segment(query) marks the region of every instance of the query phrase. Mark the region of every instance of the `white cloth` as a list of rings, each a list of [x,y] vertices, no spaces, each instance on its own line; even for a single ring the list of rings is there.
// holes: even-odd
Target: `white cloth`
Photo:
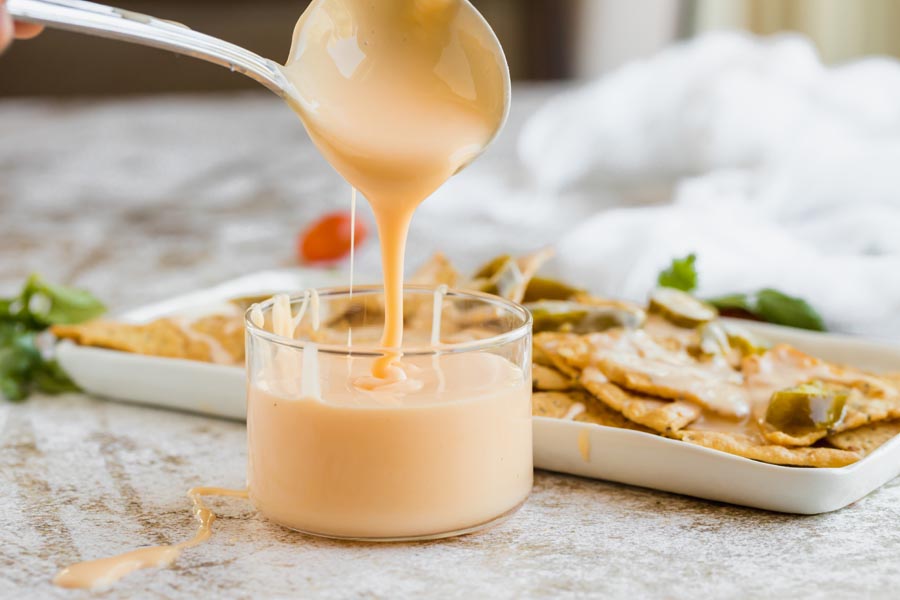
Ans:
[[[671,195],[663,206],[641,206],[601,212],[560,239],[556,272],[597,292],[642,299],[655,282],[656,274],[674,257],[697,252],[702,295],[749,291],[768,286],[804,297],[820,311],[833,330],[900,338],[900,62],[873,57],[829,69],[821,64],[811,43],[796,35],[761,39],[734,33],[712,33],[668,49],[651,59],[630,64],[597,82],[552,100],[528,122],[519,141],[520,156],[541,187],[557,191],[564,188],[617,189],[628,199],[628,191],[650,184],[671,186]]]

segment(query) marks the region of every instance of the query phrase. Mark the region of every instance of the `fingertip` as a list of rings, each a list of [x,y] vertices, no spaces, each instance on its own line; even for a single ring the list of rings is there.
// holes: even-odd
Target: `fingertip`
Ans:
[[[37,24],[21,22],[14,22],[15,38],[20,39],[30,39],[35,37],[43,31],[44,27]]]
[[[13,23],[9,15],[2,6],[2,1],[0,1],[0,52],[3,52],[9,45],[12,40],[14,32],[14,28]]]

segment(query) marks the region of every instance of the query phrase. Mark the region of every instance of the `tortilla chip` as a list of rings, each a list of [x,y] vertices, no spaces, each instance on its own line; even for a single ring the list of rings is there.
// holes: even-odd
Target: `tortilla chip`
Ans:
[[[433,255],[422,265],[418,268],[409,280],[408,284],[422,285],[436,287],[443,284],[449,287],[455,287],[460,278],[460,275],[451,262],[443,253],[438,252]]]
[[[408,284],[437,288],[444,284],[449,288],[455,287],[461,276],[451,262],[443,253],[437,252],[418,268],[408,280]],[[425,330],[430,329],[433,313],[433,296],[425,294],[413,294],[406,297],[404,304],[404,321],[411,329]],[[384,314],[383,298],[377,297],[377,312],[369,314]],[[446,314],[452,309],[449,303],[446,307]],[[445,330],[444,334],[452,333]]]
[[[771,442],[783,445],[800,446],[809,446],[831,434],[849,431],[875,423],[882,422],[889,419],[900,418],[900,408],[896,407],[897,399],[869,396],[860,390],[848,386],[849,393],[843,418],[830,429],[815,430],[799,432],[788,432],[776,430],[766,424],[763,428],[763,435]]]
[[[872,424],[828,436],[826,441],[834,447],[867,455],[900,433],[900,421],[887,421]]]
[[[580,373],[580,367],[572,366],[570,356],[571,346],[584,343],[580,341],[582,337],[572,333],[543,332],[534,336],[533,343],[535,354],[555,368],[571,378],[576,379]]]
[[[532,366],[532,371],[533,389],[540,391],[563,391],[572,389],[577,387],[575,382],[569,377],[554,368],[535,363]]]
[[[245,352],[245,338],[243,318],[239,316],[219,315],[209,315],[194,322],[189,326],[192,331],[207,337],[216,343],[228,356],[229,362],[238,363],[243,361]]]
[[[841,467],[854,463],[862,457],[861,453],[842,449],[813,447],[787,447],[762,443],[747,435],[706,431],[684,430],[675,435],[679,440],[755,460],[772,464],[809,467]]]
[[[604,405],[588,394],[579,390],[568,392],[537,392],[532,395],[533,415],[562,419],[568,418],[574,421],[592,423],[607,426],[647,432],[651,430],[630,421],[617,412]]]
[[[606,332],[583,335],[559,333],[542,333],[535,337],[535,343],[558,369],[575,378],[581,369],[590,366],[598,367],[613,383],[632,391],[666,399],[692,402],[722,415],[732,417],[743,417],[750,413],[749,399],[742,385],[742,376],[723,361],[698,361],[684,350],[667,343],[660,343],[642,330],[615,329]]]
[[[749,413],[749,404],[745,392],[738,383],[720,378],[704,369],[699,363],[695,365],[685,364],[681,366],[643,360],[635,356],[609,356],[600,358],[595,363],[610,380],[630,390],[673,400],[689,400],[721,415],[733,417],[742,417]]]
[[[552,363],[550,359],[542,349],[535,344],[533,344],[532,351],[532,358],[533,364],[554,368]]]
[[[747,387],[755,407],[754,411],[758,418],[763,419],[771,396],[777,391],[805,383],[817,381],[847,388],[849,394],[843,419],[830,430],[806,431],[800,433],[779,431],[764,424],[763,433],[770,442],[783,445],[798,446],[808,446],[833,433],[851,430],[871,423],[900,418],[900,393],[890,380],[855,369],[832,364],[805,354],[791,346],[779,345],[762,355],[747,357],[743,364]]]
[[[585,411],[575,416],[573,420],[579,422],[583,422],[650,433],[654,433],[649,429],[626,418],[621,414],[613,410],[588,394],[581,392],[581,399],[586,408]]]
[[[701,416],[701,407],[689,402],[663,400],[630,392],[612,383],[597,368],[589,367],[582,372],[580,383],[592,394],[606,405],[624,416],[628,419],[663,434],[670,434],[682,429]]]
[[[657,314],[649,314],[643,328],[653,339],[665,347],[673,351],[684,350],[695,347],[699,345],[700,336],[697,328],[686,328],[675,325],[663,317]]]
[[[886,373],[880,374],[880,377],[888,383],[896,388],[900,389],[900,373],[896,372],[892,372],[890,373]]]
[[[828,430],[815,430],[791,433],[773,429],[769,425],[765,424],[761,427],[764,438],[773,444],[798,447],[810,446],[828,435]]]
[[[54,326],[51,331],[60,339],[70,339],[81,345],[98,347],[152,356],[187,359],[210,362],[212,359],[209,345],[188,335],[183,328],[170,319],[162,319],[146,324],[131,324],[108,321],[94,321],[79,325],[65,326]]]
[[[564,339],[557,342],[557,354],[571,365],[583,367],[594,366],[601,370],[611,382],[635,392],[678,401],[690,401],[719,414],[731,417],[743,417],[749,413],[749,400],[743,387],[741,375],[726,363],[718,361],[700,362],[682,349],[674,349],[658,342],[643,330],[615,330],[583,336],[578,340]]]
[[[539,416],[562,419],[570,413],[578,401],[568,394],[560,392],[537,392],[532,394],[532,415]]]
[[[552,258],[555,252],[552,247],[546,247],[535,252],[515,258],[515,265],[519,275],[513,286],[509,290],[504,290],[500,295],[514,302],[522,302],[529,283],[534,278],[538,271],[546,262]]]

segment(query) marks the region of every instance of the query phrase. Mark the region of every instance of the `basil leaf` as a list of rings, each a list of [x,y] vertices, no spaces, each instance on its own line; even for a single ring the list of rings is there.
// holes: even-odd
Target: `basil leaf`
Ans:
[[[42,360],[41,356],[34,343],[34,334],[19,327],[5,328],[0,337],[3,343],[0,347],[0,376],[24,377]]]
[[[32,275],[26,282],[20,294],[13,298],[0,298],[0,395],[11,401],[23,401],[33,389],[52,394],[79,390],[77,386],[68,376],[56,361],[44,359],[37,342],[37,335],[53,324],[73,324],[92,319],[105,312],[105,306],[88,292],[68,287],[50,284],[37,275]]]
[[[768,322],[816,331],[826,331],[826,327],[823,319],[815,309],[803,299],[790,296],[773,289],[763,289],[756,294],[757,306],[757,314]]]
[[[35,334],[19,326],[17,332],[11,332],[12,328],[5,328],[0,337],[0,393],[10,401],[20,401],[25,399],[32,387],[49,394],[55,394],[80,390],[76,384],[72,381],[55,360],[44,360],[35,342]]]
[[[27,386],[20,380],[7,376],[0,376],[0,395],[1,395],[11,402],[20,402],[25,400],[28,394]]]
[[[708,300],[719,310],[740,310],[745,311],[767,322],[797,328],[818,331],[827,331],[824,321],[817,311],[807,302],[800,298],[787,295],[777,290],[767,288],[752,294],[734,294]]]
[[[754,295],[748,294],[732,294],[707,300],[711,304],[720,310],[737,310],[744,311],[755,314],[754,310],[755,306],[755,300]]]
[[[6,322],[0,329],[0,393],[10,401],[21,401],[27,396],[31,374],[42,362],[42,357],[35,344],[34,334],[19,323]]]
[[[12,310],[15,299],[0,298],[0,321],[5,321],[9,320],[13,318]]]
[[[86,291],[59,285],[51,284],[43,280],[40,276],[33,274],[29,278],[22,293],[22,310],[39,326],[45,327],[57,324],[75,324],[90,320],[99,316],[105,312],[106,308],[96,297]]]
[[[660,273],[657,281],[659,286],[673,288],[686,292],[690,292],[697,288],[698,280],[698,276],[695,265],[696,259],[696,255],[693,253],[683,258],[673,260],[669,268]]]
[[[47,394],[57,394],[69,392],[78,392],[80,389],[65,372],[56,360],[42,361],[39,366],[32,372],[32,381],[38,390]]]

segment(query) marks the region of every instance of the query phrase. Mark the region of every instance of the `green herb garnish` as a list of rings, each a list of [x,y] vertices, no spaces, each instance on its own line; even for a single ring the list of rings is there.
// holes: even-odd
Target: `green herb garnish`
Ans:
[[[766,322],[803,329],[818,331],[826,331],[824,320],[810,304],[801,298],[790,296],[776,290],[767,288],[751,294],[734,294],[708,300],[711,304],[724,311],[731,310],[744,311]]]
[[[767,288],[753,293],[732,294],[705,300],[724,313],[731,311],[772,323],[792,327],[817,331],[826,331],[824,320],[814,308],[805,300],[791,296],[777,290]],[[683,258],[674,259],[669,268],[661,272],[658,278],[658,285],[692,293],[697,288],[698,276],[695,264],[697,255],[691,254]]]
[[[657,282],[659,286],[677,289],[686,292],[690,292],[696,289],[698,282],[698,277],[695,265],[696,259],[696,255],[693,253],[683,258],[673,260],[669,268],[663,271],[659,274]]]
[[[91,294],[85,291],[48,283],[37,275],[31,275],[19,295],[11,298],[0,298],[0,393],[9,401],[22,401],[34,390],[50,394],[77,391],[77,387],[55,360],[48,358],[39,346],[39,334],[51,326],[58,324],[75,324],[98,317],[106,311],[105,306]]]

